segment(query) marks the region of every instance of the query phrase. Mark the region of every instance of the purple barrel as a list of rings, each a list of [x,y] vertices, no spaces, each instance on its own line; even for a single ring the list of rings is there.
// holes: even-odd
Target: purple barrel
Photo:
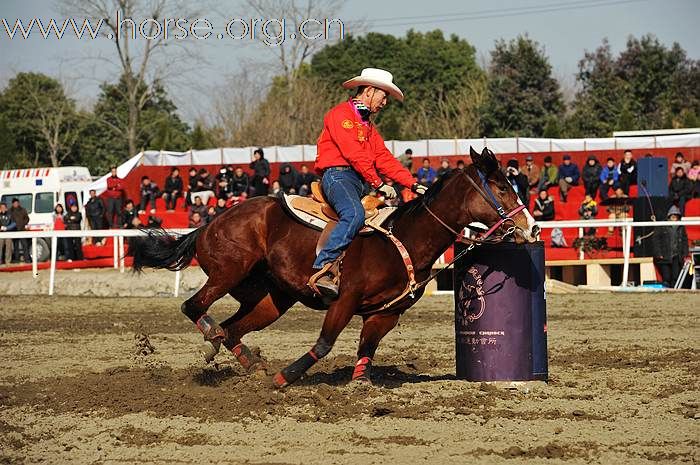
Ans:
[[[546,310],[544,286],[544,247],[542,241],[531,244],[504,243],[477,247],[456,262],[454,277],[455,305],[456,369],[457,378],[473,381],[518,381],[547,380],[548,372],[546,330]],[[454,252],[459,253],[464,246],[459,245]]]

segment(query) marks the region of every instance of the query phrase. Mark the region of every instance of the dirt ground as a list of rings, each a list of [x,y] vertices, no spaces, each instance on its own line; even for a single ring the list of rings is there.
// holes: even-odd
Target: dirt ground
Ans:
[[[375,360],[374,386],[348,384],[358,337],[359,321],[353,321],[330,355],[297,384],[281,391],[272,388],[269,375],[309,349],[317,337],[323,314],[297,306],[267,330],[247,336],[246,343],[258,346],[272,368],[268,374],[247,375],[228,353],[218,354],[215,366],[203,364],[197,351],[201,337],[178,311],[182,299],[169,298],[0,296],[0,463],[105,463],[346,464],[435,464],[554,463],[699,463],[700,457],[700,355],[698,346],[700,294],[584,294],[548,296],[550,368],[551,382],[526,391],[510,391],[455,379],[452,298],[427,297],[403,316],[400,325],[384,339]],[[220,320],[235,311],[236,303],[228,298],[214,306],[211,313]]]

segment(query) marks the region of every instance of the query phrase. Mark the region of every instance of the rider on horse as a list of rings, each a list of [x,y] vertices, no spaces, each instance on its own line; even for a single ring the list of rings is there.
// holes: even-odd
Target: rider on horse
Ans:
[[[389,96],[403,102],[403,93],[393,82],[392,74],[381,69],[365,68],[360,75],[342,83],[345,89],[357,89],[354,97],[335,106],[324,116],[324,126],[317,143],[316,171],[322,174],[321,184],[326,198],[338,214],[339,220],[313,264],[313,269],[320,270],[312,278],[316,278],[315,285],[326,298],[337,298],[339,287],[339,262],[343,253],[364,224],[365,214],[361,200],[365,181],[388,200],[397,197],[395,189],[383,182],[378,172],[421,195],[428,189],[417,183],[411,174],[392,154],[386,147],[383,139],[370,120],[370,115],[378,112],[386,105]]]

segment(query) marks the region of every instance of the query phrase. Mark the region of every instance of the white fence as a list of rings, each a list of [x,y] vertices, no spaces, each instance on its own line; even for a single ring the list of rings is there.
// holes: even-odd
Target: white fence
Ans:
[[[37,238],[50,238],[51,251],[49,285],[48,294],[53,295],[54,291],[58,238],[73,237],[113,237],[113,267],[123,272],[125,271],[124,254],[125,256],[124,238],[144,235],[142,231],[129,229],[125,230],[62,230],[7,232],[0,233],[0,239],[29,238],[32,243],[32,272],[34,278],[38,277],[37,248]],[[626,220],[595,220],[555,221],[537,222],[541,229],[562,228],[560,229],[575,228],[579,229],[579,236],[583,236],[583,228],[600,227],[621,228],[623,249],[623,275],[621,287],[627,287],[631,252],[630,245],[630,238],[634,227],[652,227],[671,226],[681,224],[685,226],[700,226],[700,218],[687,218],[678,222],[674,221],[635,222],[630,219]],[[176,298],[179,294],[180,272],[176,270],[173,294]],[[170,232],[183,234],[192,231],[192,229],[171,229]],[[579,259],[583,260],[583,251],[580,251]]]

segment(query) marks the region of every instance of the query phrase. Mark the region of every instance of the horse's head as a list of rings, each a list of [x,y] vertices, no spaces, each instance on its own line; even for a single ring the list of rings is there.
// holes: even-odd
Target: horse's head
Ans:
[[[497,236],[503,236],[511,230],[517,243],[534,242],[539,231],[539,227],[535,225],[535,220],[525,207],[502,171],[500,165],[493,152],[486,148],[480,154],[470,147],[470,154],[473,164],[465,169],[465,175],[470,177],[476,183],[467,202],[468,212],[475,222],[481,223],[489,230],[497,225],[491,233]]]

